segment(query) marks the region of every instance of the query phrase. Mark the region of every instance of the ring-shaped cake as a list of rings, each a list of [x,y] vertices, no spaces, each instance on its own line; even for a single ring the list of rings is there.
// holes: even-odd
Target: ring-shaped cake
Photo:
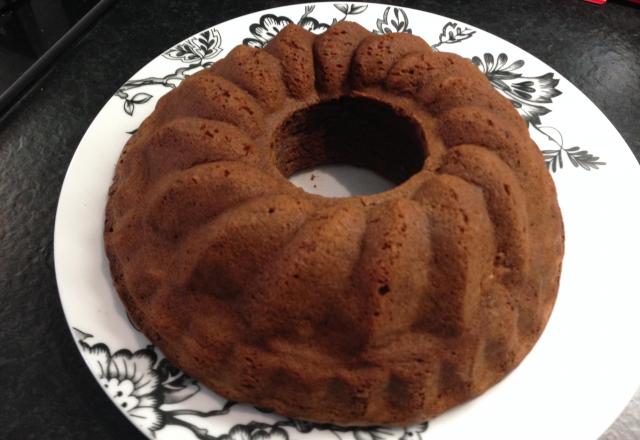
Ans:
[[[189,77],[164,97],[127,143],[118,162],[107,205],[104,238],[114,283],[132,319],[173,363],[226,398],[272,409],[286,416],[344,425],[403,424],[427,420],[483,392],[517,366],[530,350],[546,325],[556,297],[563,251],[563,226],[554,184],[522,118],[470,62],[452,53],[434,52],[423,39],[406,33],[374,35],[355,23],[340,22],[318,37],[298,26],[288,25],[262,50],[239,45],[211,67]],[[387,192],[359,197],[329,198],[306,193],[286,179],[297,171],[326,163],[347,163],[368,168],[398,184]]]

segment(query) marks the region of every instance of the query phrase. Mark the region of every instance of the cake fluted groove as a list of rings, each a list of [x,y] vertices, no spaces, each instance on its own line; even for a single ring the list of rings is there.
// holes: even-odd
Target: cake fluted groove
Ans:
[[[286,339],[300,343],[307,350],[324,350],[339,356],[363,350],[366,339],[365,326],[360,323],[367,318],[367,302],[362,293],[352,289],[351,274],[355,263],[359,255],[366,222],[366,212],[360,204],[350,204],[322,210],[306,221],[294,237],[270,262],[251,286],[247,312],[253,315],[262,313],[266,306],[270,311],[268,316],[252,322],[252,332],[264,335],[265,340]]]
[[[304,98],[311,94],[315,91],[315,67],[313,51],[313,47],[316,36],[302,27],[297,25],[289,25],[281,31],[269,42],[265,48],[266,51],[280,60],[282,67],[282,73],[284,82],[289,91],[290,95],[296,98]]]
[[[227,299],[237,301],[247,300],[242,296],[246,286],[252,284],[253,280],[264,266],[283,248],[302,226],[313,211],[313,205],[306,201],[287,194],[273,194],[249,199],[226,210],[208,223],[194,231],[181,245],[177,253],[175,267],[183,274],[179,276],[183,288],[202,294],[213,295],[223,300]],[[195,259],[195,265],[183,265],[182,261],[191,261]],[[228,271],[229,264],[235,267],[234,271]]]
[[[283,190],[280,182],[273,177],[251,166],[238,162],[221,161],[202,164],[170,175],[158,182],[156,190],[150,197],[147,220],[154,231],[166,240],[175,241],[194,228],[212,219],[229,207],[249,198]]]
[[[336,94],[343,91],[348,84],[353,54],[362,40],[370,34],[365,28],[354,22],[343,21],[333,26],[324,33],[317,37],[314,43],[314,54],[316,73],[316,87],[321,92],[329,94]]]
[[[233,49],[221,60],[217,62],[210,68],[211,72],[231,81],[246,91],[262,104],[266,111],[274,111],[279,109],[283,104],[287,96],[287,89],[283,81],[282,67],[278,59],[266,51],[239,44]]]
[[[253,138],[260,136],[264,130],[264,111],[261,105],[246,91],[232,82],[216,74],[210,69],[205,69],[185,79],[179,86],[162,97],[158,102],[154,113],[158,115],[154,120],[157,127],[179,117],[190,116],[226,122],[237,126]]]
[[[434,81],[425,83],[416,93],[416,98],[433,113],[437,115],[456,107],[471,105],[490,108],[491,101],[495,100],[493,88],[486,81],[482,82],[468,77],[462,76],[447,75]]]
[[[498,156],[486,149],[475,145],[461,145],[450,149],[444,157],[439,172],[457,176],[483,189],[488,210],[495,229],[497,247],[496,262],[497,266],[507,271],[504,275],[512,282],[522,282],[529,273],[531,255],[529,233],[529,222],[526,203],[523,189],[511,169]]]
[[[397,199],[368,209],[367,225],[362,246],[362,252],[353,271],[354,288],[367,297],[370,303],[372,343],[376,345],[384,345],[389,340],[397,340],[398,334],[406,331],[418,317],[421,299],[428,289],[430,268],[427,263],[431,257],[430,231],[426,210],[417,202],[407,199]]]
[[[543,233],[537,229],[549,221],[552,208],[548,202],[549,198],[553,199],[555,192],[541,154],[539,150],[531,140],[518,134],[518,130],[510,125],[498,115],[486,109],[475,107],[459,107],[446,112],[439,117],[440,133],[446,145],[450,147],[463,144],[475,144],[489,149],[499,156],[514,172],[522,188],[528,188],[524,195],[527,202],[527,211],[532,234],[538,235]]]
[[[193,117],[185,117],[175,119],[161,127],[143,146],[146,169],[146,179],[151,182],[155,182],[168,173],[175,171],[181,171],[202,164],[220,161],[240,161],[254,166],[260,164],[264,160],[252,139],[234,125],[225,122]]]
[[[414,94],[425,84],[435,82],[449,75],[459,76],[486,81],[486,77],[481,73],[477,67],[467,60],[456,54],[443,52],[424,51],[409,53],[398,59],[388,72],[385,84],[387,89],[400,93]]]
[[[485,278],[491,275],[494,261],[495,249],[494,229],[489,216],[481,189],[457,177],[448,175],[436,175],[426,181],[416,193],[413,198],[424,206],[428,213],[431,230],[432,256],[431,266],[433,270],[430,279],[431,283],[420,307],[420,318],[413,324],[414,328],[445,337],[459,336],[473,328],[473,322],[482,292],[481,286]]]
[[[363,39],[358,46],[353,56],[351,72],[353,88],[358,89],[379,84],[385,81],[388,73],[394,63],[408,53],[432,52],[431,48],[422,38],[406,33],[393,33],[381,35],[371,35]]]

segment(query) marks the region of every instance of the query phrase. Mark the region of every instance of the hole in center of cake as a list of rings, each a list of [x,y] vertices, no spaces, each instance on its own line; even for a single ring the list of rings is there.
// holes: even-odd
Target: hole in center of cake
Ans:
[[[373,99],[358,97],[344,97],[334,100],[322,102],[297,111],[288,117],[275,132],[272,143],[278,168],[283,175],[308,192],[333,197],[373,194],[388,190],[400,184],[422,169],[427,154],[421,129],[417,123],[388,104]]]

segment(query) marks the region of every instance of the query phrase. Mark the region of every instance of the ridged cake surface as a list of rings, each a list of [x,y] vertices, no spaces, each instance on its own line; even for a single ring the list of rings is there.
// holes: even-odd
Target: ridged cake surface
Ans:
[[[470,62],[452,53],[434,52],[421,38],[408,34],[374,35],[355,23],[340,22],[318,37],[293,24],[285,28],[263,49],[237,46],[213,66],[185,79],[177,88],[163,97],[122,151],[108,199],[104,237],[114,283],[133,320],[173,363],[227,399],[253,404],[292,417],[344,425],[403,424],[427,420],[484,392],[519,364],[541,334],[556,298],[563,250],[563,227],[553,182],[522,118]],[[346,163],[369,168],[397,183],[392,190],[368,196],[332,199],[306,193],[286,180],[295,171],[327,163]]]

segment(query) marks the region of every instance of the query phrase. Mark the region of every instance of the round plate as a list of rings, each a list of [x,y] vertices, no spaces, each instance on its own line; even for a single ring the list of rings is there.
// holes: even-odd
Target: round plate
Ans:
[[[145,66],[117,90],[89,127],[70,164],[60,196],[55,227],[55,263],[59,292],[66,316],[84,360],[115,405],[150,439],[301,439],[382,440],[488,438],[496,439],[597,438],[623,409],[638,385],[640,350],[632,350],[640,333],[640,296],[636,284],[633,252],[640,248],[640,235],[630,233],[640,218],[640,206],[619,195],[640,187],[640,170],[627,145],[601,112],[578,90],[553,69],[517,47],[475,27],[422,11],[379,4],[353,3],[322,3],[288,6],[254,13],[208,28],[169,49]],[[141,333],[132,326],[113,287],[102,241],[105,202],[117,159],[129,136],[153,109],[157,100],[185,77],[213,63],[239,43],[261,48],[288,23],[295,22],[318,34],[331,24],[345,19],[355,21],[376,33],[411,32],[424,38],[437,50],[455,52],[474,61],[499,91],[509,97],[529,123],[531,134],[542,150],[557,187],[566,230],[566,252],[557,304],[541,339],[521,365],[503,381],[478,398],[422,425],[404,428],[346,429],[297,421],[225,401],[172,367]]]

